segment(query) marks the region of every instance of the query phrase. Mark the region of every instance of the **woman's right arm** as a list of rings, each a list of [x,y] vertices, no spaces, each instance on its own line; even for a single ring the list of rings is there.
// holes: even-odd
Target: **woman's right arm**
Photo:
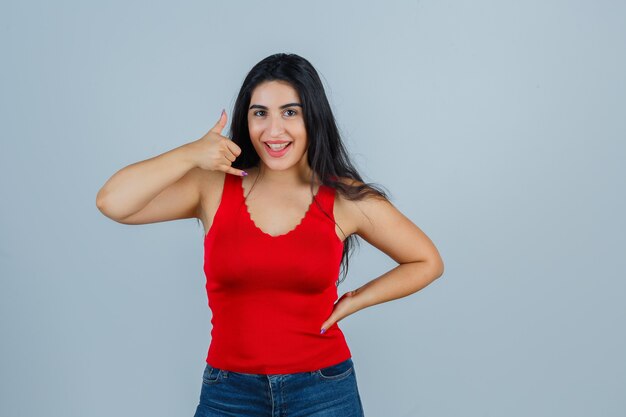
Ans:
[[[244,172],[229,166],[241,152],[240,148],[228,138],[220,135],[226,123],[226,115],[224,111],[217,124],[205,135],[200,139],[186,144],[149,159],[132,164],[116,172],[99,191],[96,198],[96,205],[104,215],[120,223],[129,224],[144,224],[186,218],[199,217],[201,208],[200,195],[200,181],[204,176],[203,170],[220,170],[231,174],[240,175]]]

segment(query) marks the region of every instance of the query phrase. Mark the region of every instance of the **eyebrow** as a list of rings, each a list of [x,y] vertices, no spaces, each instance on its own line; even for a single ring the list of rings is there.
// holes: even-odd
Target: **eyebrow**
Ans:
[[[304,107],[299,103],[290,103],[280,106],[280,109],[283,109],[289,107],[295,106]],[[269,108],[267,107],[262,105],[256,104],[254,104],[249,107],[249,111],[251,109],[257,108],[266,110]]]

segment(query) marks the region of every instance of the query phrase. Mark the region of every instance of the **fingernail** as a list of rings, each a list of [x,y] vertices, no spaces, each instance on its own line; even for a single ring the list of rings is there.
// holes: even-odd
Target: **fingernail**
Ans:
[[[320,332],[320,334],[321,334],[325,333],[326,329],[322,328]]]
[[[242,176],[246,176],[249,174],[247,172],[243,171],[242,174]]]

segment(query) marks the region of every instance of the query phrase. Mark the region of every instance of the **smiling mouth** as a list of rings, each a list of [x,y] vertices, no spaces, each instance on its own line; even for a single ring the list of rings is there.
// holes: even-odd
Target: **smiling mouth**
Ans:
[[[281,144],[270,144],[266,142],[265,143],[266,147],[273,151],[280,151],[291,145],[292,142],[288,142]]]

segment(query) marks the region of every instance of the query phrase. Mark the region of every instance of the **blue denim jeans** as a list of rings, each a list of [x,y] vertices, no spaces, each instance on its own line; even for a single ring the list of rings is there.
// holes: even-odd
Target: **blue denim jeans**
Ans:
[[[247,374],[216,368],[207,363],[203,373],[203,379],[200,399],[194,417],[255,417],[365,417],[358,389],[353,360],[349,359],[331,366],[312,371],[286,374]]]

